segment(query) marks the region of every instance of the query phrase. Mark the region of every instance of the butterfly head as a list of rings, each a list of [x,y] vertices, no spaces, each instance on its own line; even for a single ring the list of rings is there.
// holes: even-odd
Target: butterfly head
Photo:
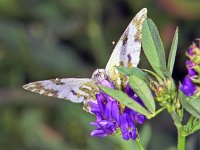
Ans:
[[[93,72],[92,76],[92,80],[97,83],[101,82],[102,81],[107,78],[106,74],[104,69],[97,69]]]

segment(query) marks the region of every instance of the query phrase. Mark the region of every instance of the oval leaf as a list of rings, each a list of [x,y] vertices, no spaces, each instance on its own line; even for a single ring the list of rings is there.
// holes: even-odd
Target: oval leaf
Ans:
[[[148,60],[152,67],[155,71],[160,77],[164,78],[164,74],[166,71],[166,62],[164,48],[158,32],[157,28],[151,19],[146,19],[143,24],[142,31],[142,46],[145,54]]]
[[[148,75],[140,69],[135,67],[131,68],[124,67],[122,66],[118,66],[117,69],[119,72],[120,73],[123,75],[128,76],[130,76],[134,74],[135,75],[139,77],[144,80],[147,80]]]
[[[176,53],[177,52],[178,40],[178,28],[176,28],[175,34],[173,39],[170,51],[168,60],[167,69],[170,74],[171,76],[172,74],[174,65]]]
[[[197,131],[200,130],[200,120],[198,120],[193,126],[192,133]]]
[[[131,87],[144,103],[146,107],[147,107],[150,112],[154,114],[155,112],[155,102],[150,90],[148,86],[145,81],[141,79],[136,75],[135,74],[129,77],[129,84]]]
[[[116,90],[102,86],[103,85],[98,85],[101,90],[106,93],[113,98],[119,102],[132,109],[139,113],[144,115],[148,118],[150,118],[150,116],[151,114],[143,107],[137,102],[129,97],[128,95],[123,92],[119,90]]]
[[[187,111],[193,116],[199,119],[200,119],[200,99],[199,97],[195,98],[190,98],[185,96],[182,92],[183,91],[179,91],[179,99],[182,105],[185,109]]]

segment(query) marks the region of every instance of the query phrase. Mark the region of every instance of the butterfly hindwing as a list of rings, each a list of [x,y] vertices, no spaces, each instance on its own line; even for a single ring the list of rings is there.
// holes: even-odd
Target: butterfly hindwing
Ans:
[[[120,79],[119,74],[116,68],[116,66],[133,67],[137,67],[138,63],[139,63],[141,48],[141,33],[143,21],[146,19],[147,15],[147,10],[148,9],[144,8],[135,16],[126,29],[120,38],[114,49],[112,54],[106,66],[105,70],[107,75],[111,81],[116,82]]]
[[[65,78],[61,79],[57,78],[56,79],[46,80],[33,82],[28,84],[24,85],[24,89],[44,95],[49,96],[51,96],[63,99],[69,100],[73,102],[78,103],[83,102],[85,105],[85,109],[87,110],[89,109],[87,105],[89,101],[95,101],[95,96],[98,91],[98,88],[92,80],[88,78]]]

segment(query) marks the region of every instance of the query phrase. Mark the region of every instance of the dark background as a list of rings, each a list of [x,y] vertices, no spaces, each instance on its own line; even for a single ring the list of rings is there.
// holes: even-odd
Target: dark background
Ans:
[[[93,71],[97,68],[104,68],[108,60],[113,48],[112,41],[117,42],[120,36],[135,14],[144,7],[148,8],[148,17],[152,18],[157,26],[165,46],[167,55],[176,26],[179,26],[179,42],[176,62],[173,76],[177,81],[182,80],[186,73],[184,62],[186,60],[185,53],[188,47],[200,34],[200,4],[199,0],[150,0],[146,1],[136,0],[43,0],[0,0],[0,149],[5,150],[68,150],[100,150],[105,149],[128,150],[133,149],[133,141],[125,142],[118,136],[111,136],[104,139],[99,139],[89,136],[92,129],[88,122],[94,121],[94,117],[82,110],[82,105],[68,102],[31,93],[22,89],[22,85],[34,81],[48,79],[59,77],[90,77]],[[149,144],[147,149],[152,150],[174,150],[176,143],[176,130],[171,119],[168,114],[163,112],[155,118],[146,122],[144,126],[139,128],[143,135],[144,141]],[[200,149],[199,138],[200,134],[196,133],[188,138],[188,149],[193,150]],[[143,54],[141,56],[140,68],[150,68]]]

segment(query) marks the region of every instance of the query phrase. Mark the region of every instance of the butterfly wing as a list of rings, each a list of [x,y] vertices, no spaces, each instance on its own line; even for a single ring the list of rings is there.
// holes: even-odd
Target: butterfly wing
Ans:
[[[121,84],[119,75],[120,76],[116,68],[116,66],[133,67],[137,67],[138,63],[139,63],[141,48],[141,33],[143,21],[146,19],[147,15],[147,10],[148,9],[144,8],[135,16],[126,29],[120,38],[114,49],[112,54],[105,68],[106,74],[110,80],[111,80],[117,84]]]
[[[59,98],[69,100],[73,102],[78,103],[83,102],[84,104],[84,109],[87,109],[85,110],[90,111],[90,107],[88,104],[89,101],[96,101],[95,98],[96,100],[95,96],[98,91],[98,88],[92,80],[88,78],[65,78],[61,79],[57,78],[56,79],[46,80],[29,83],[23,86],[24,89],[32,91],[43,95],[56,97]]]
[[[81,78],[65,78],[61,79],[58,78],[54,79],[34,82],[24,85],[24,89],[41,94],[69,100],[76,103],[84,102],[84,109],[90,112],[90,106],[88,102],[92,101],[96,103],[96,94],[99,90],[92,79],[85,78],[79,79]],[[141,34],[142,24],[146,17],[147,9],[142,9],[133,19],[125,31],[116,45],[112,54],[105,69],[105,72],[109,79],[115,83],[121,80],[120,74],[118,72],[115,67],[121,65],[127,67],[136,67],[139,62],[139,57],[141,49]]]

